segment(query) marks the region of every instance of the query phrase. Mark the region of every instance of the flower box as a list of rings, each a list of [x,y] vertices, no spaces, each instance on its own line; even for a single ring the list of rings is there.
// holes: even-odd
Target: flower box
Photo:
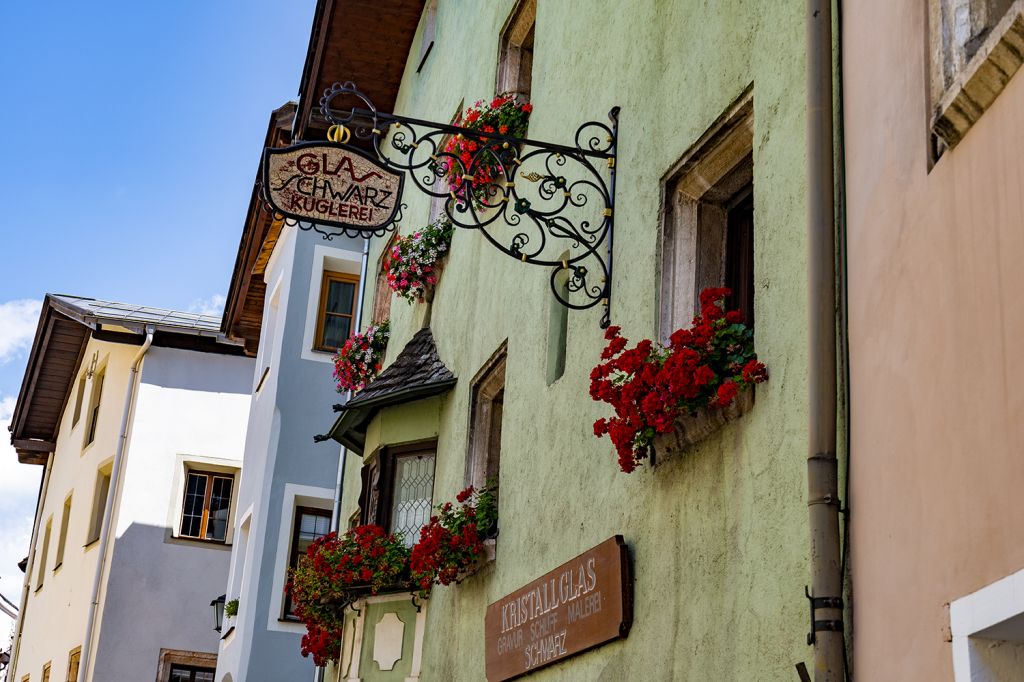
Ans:
[[[726,424],[737,419],[748,412],[754,405],[754,389],[750,388],[740,392],[734,400],[726,407],[712,406],[693,414],[685,414],[676,419],[674,431],[655,435],[652,444],[652,465],[656,464],[656,457],[663,457],[678,454],[693,446],[719,430]]]
[[[745,324],[741,312],[726,309],[725,303],[731,292],[726,288],[708,288],[700,293],[701,313],[694,317],[692,328],[675,330],[666,346],[644,338],[631,349],[617,326],[608,327],[605,336],[608,343],[601,356],[602,361],[591,373],[590,395],[594,400],[611,404],[615,416],[594,421],[594,434],[599,437],[608,436],[614,444],[622,472],[631,473],[646,459],[653,459],[658,449],[668,452],[682,449],[699,441],[748,410],[752,402],[753,385],[767,380],[767,370],[754,353],[753,330]]]

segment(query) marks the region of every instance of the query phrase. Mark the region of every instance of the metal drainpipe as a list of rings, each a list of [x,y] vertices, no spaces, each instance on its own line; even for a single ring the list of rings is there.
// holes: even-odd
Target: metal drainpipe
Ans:
[[[807,0],[808,71],[807,86],[809,183],[808,188],[809,302],[809,434],[807,459],[811,578],[811,596],[816,599],[840,599],[843,595],[840,553],[840,533],[838,487],[838,461],[836,455],[837,416],[836,265],[834,173],[832,0]],[[811,632],[814,648],[814,682],[842,682],[845,676],[842,601],[812,602]]]
[[[55,452],[49,454],[40,485],[40,489],[32,532],[29,556],[32,561],[26,565],[25,576],[16,625],[14,639],[6,677],[11,676],[16,669],[19,653],[24,619],[27,611],[28,599],[31,583],[31,576],[35,567],[34,561],[35,555],[32,549],[36,545],[38,530],[42,515],[42,509],[47,493]]]
[[[341,527],[341,520],[340,516],[347,454],[347,448],[342,445],[336,481],[336,488],[331,521],[331,530],[337,532]],[[368,266],[369,238],[365,238],[363,248],[361,260],[360,279],[357,297],[357,304],[355,324],[355,330],[360,330],[362,323],[363,304]],[[323,682],[326,668],[320,667],[315,671],[314,682]],[[353,393],[349,390],[346,394],[346,402],[351,399]]]
[[[89,611],[80,660],[79,670],[84,682],[92,679],[89,668],[92,656],[92,642],[99,601],[99,593],[108,546],[113,509],[121,476],[121,471],[129,424],[129,419],[137,385],[139,368],[144,357],[152,345],[154,330],[153,326],[146,326],[146,340],[132,361],[126,393],[119,437],[111,470],[111,474],[99,541],[98,559],[91,594]]]

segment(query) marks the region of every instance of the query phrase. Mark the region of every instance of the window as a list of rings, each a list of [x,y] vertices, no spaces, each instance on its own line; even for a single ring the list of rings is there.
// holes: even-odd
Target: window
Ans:
[[[401,534],[407,546],[412,546],[418,539],[419,531],[431,517],[436,443],[428,445],[418,446],[388,447],[382,450],[372,462],[363,468],[363,492],[361,498],[362,523],[375,523],[393,532]]]
[[[742,311],[749,326],[754,323],[754,248],[753,137],[752,99],[748,90],[709,130],[685,156],[666,182],[661,268],[660,313],[660,337],[665,341],[676,329],[689,326],[695,312],[699,311],[699,294],[704,288],[725,285],[734,292],[726,305]]]
[[[78,682],[79,674],[79,669],[81,653],[81,647],[77,647],[71,651],[69,655],[68,670],[66,680],[66,682]]]
[[[210,668],[204,668],[195,666],[171,665],[169,682],[214,682],[215,669]]]
[[[305,555],[307,548],[317,539],[329,533],[331,524],[332,511],[328,510],[308,507],[297,507],[295,511],[295,519],[292,534],[289,567],[293,569],[297,567],[300,557]],[[294,611],[289,593],[285,595],[285,618],[294,617]]]
[[[41,677],[41,682],[50,682],[51,667],[51,663],[49,662],[43,666]]]
[[[156,678],[157,682],[213,682],[214,678],[217,658],[217,654],[166,649],[161,649],[159,659]]]
[[[392,296],[392,291],[388,283],[387,274],[387,263],[390,252],[398,233],[396,231],[386,243],[381,253],[378,264],[374,296],[373,323],[378,324],[390,318],[390,312]]]
[[[466,484],[479,488],[490,480],[497,481],[499,472],[506,366],[507,344],[503,344],[483,366],[474,379],[472,386],[469,449],[466,471]]]
[[[184,537],[221,542],[225,542],[230,513],[231,499],[234,478],[230,475],[190,470],[187,474],[180,530],[180,535]]]
[[[1019,46],[1024,40],[1024,6],[1011,0],[929,0],[930,80],[929,92],[933,114],[932,128],[936,145],[932,156],[937,158],[944,148],[955,146],[1000,93],[1024,60]]]
[[[86,541],[86,545],[91,544],[99,539],[101,533],[111,479],[111,469],[109,468],[99,470],[97,476],[93,500],[92,513],[90,519],[89,533]]]
[[[44,583],[45,571],[47,562],[48,548],[51,540],[52,524],[52,517],[47,520],[42,544],[37,553],[39,560],[37,575],[37,581],[36,590],[41,589]]]
[[[81,414],[82,402],[83,402],[86,385],[86,374],[84,371],[79,378],[73,415],[72,428],[78,424]]]
[[[98,423],[98,418],[105,375],[105,368],[96,372],[93,377],[93,385],[90,395],[89,408],[87,416],[88,421],[85,442],[85,446],[90,445],[95,439]]]
[[[54,571],[62,565],[71,515],[72,496],[69,494],[64,503],[59,536]]]
[[[536,13],[536,0],[519,0],[502,30],[496,89],[496,93],[511,92],[519,95],[524,99],[529,99],[532,85],[532,68],[534,56],[534,33]]]
[[[327,351],[335,351],[342,346],[353,330],[354,318],[356,307],[356,298],[358,290],[358,276],[348,274],[325,271],[321,287],[321,297],[317,327],[316,350]]]

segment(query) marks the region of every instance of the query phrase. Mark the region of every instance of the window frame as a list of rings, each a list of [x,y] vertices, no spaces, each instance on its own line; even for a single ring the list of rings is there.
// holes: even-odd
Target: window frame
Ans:
[[[112,478],[112,464],[97,469],[96,478],[94,485],[89,531],[84,547],[88,547],[99,540],[102,530],[103,520],[110,492],[110,486]],[[105,479],[104,493],[100,496],[101,483]]]
[[[215,670],[217,663],[217,653],[211,653],[177,650],[162,648],[159,655],[156,678],[157,682],[169,682],[172,668],[176,666],[185,667],[197,667]]]
[[[81,671],[80,672],[81,651],[82,647],[78,646],[69,651],[68,658],[68,664],[66,678],[66,682],[78,682]],[[73,670],[74,675],[71,674]]]
[[[392,514],[396,482],[395,477],[398,471],[398,460],[405,457],[429,455],[433,458],[433,466],[430,497],[430,508],[433,509],[436,480],[437,450],[437,439],[429,439],[397,445],[389,445],[382,448],[372,460],[364,465],[361,473],[362,485],[360,500],[360,524],[377,524],[389,532],[394,532]],[[413,543],[418,538],[412,537]]]
[[[302,517],[304,513],[328,519],[329,528],[333,513],[332,509],[311,506],[307,504],[295,506],[294,510],[291,537],[289,547],[289,556],[288,567],[290,571],[296,569],[301,555],[298,550],[298,544]],[[292,603],[290,593],[286,590],[282,613],[282,619],[291,622],[296,622],[300,619],[292,613]]]
[[[536,25],[537,0],[517,0],[503,26],[500,33],[498,58],[495,85],[496,93],[510,92],[522,99],[529,100],[531,95]],[[524,69],[528,77],[527,87],[523,88]],[[524,67],[524,57],[528,54],[529,65]],[[523,47],[528,41],[530,46]]]
[[[55,572],[62,566],[67,543],[68,533],[68,528],[70,523],[73,498],[73,493],[69,493],[66,497],[62,508],[61,525],[59,532],[55,561],[53,571]]]
[[[683,156],[663,180],[663,211],[659,281],[659,336],[664,343],[676,329],[688,326],[694,314],[700,312],[699,293],[706,287],[723,285],[738,256],[744,255],[729,242],[730,215],[746,201],[756,202],[754,179],[753,140],[754,127],[752,87],[748,87]],[[745,267],[742,280],[750,283],[745,295],[749,295],[750,287],[756,288],[756,252],[749,262],[738,264]],[[748,323],[752,324],[755,304],[750,300]],[[756,234],[751,233],[751,246],[756,246]]]
[[[52,537],[52,533],[53,515],[51,514],[44,527],[44,532],[41,546],[37,551],[37,556],[39,559],[39,564],[37,568],[37,580],[35,590],[37,592],[42,589],[45,581],[46,571],[46,565],[48,558],[48,550]]]
[[[479,488],[485,485],[489,479],[499,479],[504,396],[507,383],[507,338],[483,365],[474,377],[471,386],[468,447],[465,470],[465,485]],[[495,403],[502,406],[497,427],[495,427]]]
[[[178,531],[176,537],[187,540],[222,545],[226,545],[231,535],[230,528],[236,492],[236,477],[234,473],[205,469],[198,467],[186,467],[181,497],[182,501],[181,509],[178,515]],[[210,521],[210,505],[213,493],[214,483],[218,478],[230,481],[231,486],[227,504],[228,515],[225,524],[224,539],[205,537]],[[192,475],[205,476],[206,480],[202,511],[200,518],[200,536],[188,535],[184,533],[184,524],[186,513],[185,503],[188,495],[188,483]]]
[[[324,333],[328,314],[342,317],[348,317],[350,321],[348,339],[357,331],[355,327],[355,319],[358,308],[359,292],[359,276],[354,274],[335,271],[325,269],[321,278],[320,296],[313,347],[313,351],[333,353],[339,349],[325,345]],[[352,309],[351,314],[335,313],[327,313],[326,306],[331,282],[343,282],[353,284]]]
[[[89,393],[89,397],[88,410],[86,414],[86,425],[83,443],[83,451],[95,442],[98,429],[98,419],[100,410],[102,403],[102,394],[107,366],[105,364],[96,370],[91,378],[92,384]]]

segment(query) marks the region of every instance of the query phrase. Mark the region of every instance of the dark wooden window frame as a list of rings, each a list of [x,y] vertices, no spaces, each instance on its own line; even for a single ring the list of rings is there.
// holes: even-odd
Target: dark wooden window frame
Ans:
[[[297,548],[298,545],[302,514],[309,514],[324,517],[328,519],[332,518],[332,510],[321,508],[301,505],[295,507],[289,551],[289,570],[296,569],[300,555]],[[291,596],[286,590],[284,602],[282,620],[293,621],[298,621],[297,616],[291,614]]]
[[[185,476],[182,494],[182,507],[179,516],[178,537],[183,539],[220,544],[226,544],[230,533],[231,508],[234,502],[236,493],[235,474],[218,471],[212,471],[196,468],[188,468],[185,472]],[[226,524],[224,539],[218,539],[206,537],[213,489],[213,482],[218,478],[231,480],[231,489],[228,501],[228,520]],[[184,532],[185,503],[188,493],[188,482],[191,475],[205,476],[207,480],[204,492],[204,498],[200,526],[200,536],[188,535]]]
[[[338,349],[324,344],[324,332],[328,315],[350,318],[349,335],[355,332],[355,320],[358,303],[359,281],[359,276],[355,274],[324,270],[321,283],[316,332],[314,343],[314,350],[325,352],[334,352]],[[336,281],[354,284],[351,314],[331,313],[326,312],[327,299],[329,292],[329,284]]]
[[[395,477],[397,470],[397,460],[401,457],[424,454],[431,454],[434,458],[436,472],[437,439],[429,439],[398,445],[384,446],[371,461],[364,465],[361,473],[362,479],[362,489],[360,497],[360,524],[372,523],[379,525],[390,532],[392,528],[391,509],[394,498]],[[433,504],[433,490],[431,496]]]

